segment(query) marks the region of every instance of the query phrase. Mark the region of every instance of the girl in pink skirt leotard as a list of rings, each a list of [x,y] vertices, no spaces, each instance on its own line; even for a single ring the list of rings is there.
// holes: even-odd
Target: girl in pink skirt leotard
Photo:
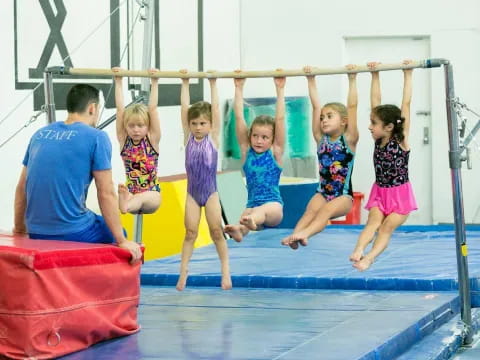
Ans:
[[[418,209],[408,175],[408,163],[410,151],[408,141],[408,135],[410,124],[410,106],[412,90],[412,69],[404,69],[404,82],[403,97],[401,109],[394,105],[380,105],[381,96],[379,74],[376,70],[377,63],[369,63],[368,65],[372,71],[371,96],[371,104],[372,108],[369,129],[375,142],[374,161],[376,180],[372,187],[366,207],[369,212],[367,224],[360,235],[355,248],[350,257],[354,267],[361,271],[368,269],[374,261],[387,247],[394,230],[406,221],[410,212]],[[364,250],[377,234],[370,252],[364,255]],[[411,61],[406,59],[403,64],[408,65]]]

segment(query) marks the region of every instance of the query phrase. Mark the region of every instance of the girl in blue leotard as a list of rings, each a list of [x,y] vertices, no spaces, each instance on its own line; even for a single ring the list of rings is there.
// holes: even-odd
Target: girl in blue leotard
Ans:
[[[277,96],[275,119],[266,115],[261,115],[254,119],[248,131],[243,114],[243,89],[245,78],[234,79],[235,87],[235,95],[234,106],[236,130],[236,135],[240,146],[242,157],[244,161],[243,170],[246,178],[248,197],[246,208],[241,216],[239,224],[227,225],[224,230],[236,241],[240,242],[249,231],[259,229],[262,225],[275,226],[279,224],[283,217],[283,203],[279,190],[279,181],[282,170],[282,162],[285,140],[285,128],[284,124],[285,110],[284,88],[286,81],[285,77],[274,77]]]

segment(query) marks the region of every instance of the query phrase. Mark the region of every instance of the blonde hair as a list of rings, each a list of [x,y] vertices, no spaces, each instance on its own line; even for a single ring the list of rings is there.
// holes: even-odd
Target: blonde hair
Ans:
[[[323,108],[329,107],[330,108],[339,113],[342,118],[348,118],[348,112],[346,107],[344,104],[336,102],[332,102],[324,105]]]
[[[139,119],[143,120],[143,121],[148,128],[150,124],[150,117],[147,106],[143,104],[134,104],[132,105],[127,107],[124,111],[123,119],[124,125],[126,128],[130,119],[134,116],[138,117]]]
[[[345,125],[345,130],[348,126],[348,112],[347,108],[344,104],[337,102],[332,102],[324,105],[322,109],[328,107],[339,113],[339,114],[341,118],[345,118],[347,119],[347,123]]]
[[[189,123],[192,119],[196,119],[202,116],[204,116],[206,120],[212,122],[212,118],[211,105],[209,102],[203,101],[199,101],[190,106],[187,117]]]
[[[273,117],[268,115],[258,115],[253,121],[248,131],[248,138],[250,142],[250,140],[252,132],[254,126],[271,126],[272,128],[272,136],[274,139],[275,133],[275,121]]]

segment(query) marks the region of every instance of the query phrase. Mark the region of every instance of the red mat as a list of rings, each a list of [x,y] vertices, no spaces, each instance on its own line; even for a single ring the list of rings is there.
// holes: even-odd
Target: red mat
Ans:
[[[38,359],[52,358],[83,349],[100,341],[138,332],[137,313],[140,284],[140,264],[129,265],[130,253],[123,249],[110,245],[30,239],[5,235],[0,235],[0,354],[15,359],[33,358]]]

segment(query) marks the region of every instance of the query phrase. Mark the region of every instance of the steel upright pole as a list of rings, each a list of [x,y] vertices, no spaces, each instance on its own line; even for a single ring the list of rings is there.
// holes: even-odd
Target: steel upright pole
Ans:
[[[45,110],[47,114],[47,120],[49,124],[56,122],[55,105],[54,101],[53,82],[53,76],[52,72],[46,70],[44,73],[44,81],[45,103]]]
[[[152,46],[152,38],[154,27],[154,0],[143,0],[142,2],[145,7],[145,17],[143,46],[142,59],[142,66],[145,70],[151,68]],[[140,212],[135,215],[134,230],[134,239],[136,243],[140,244],[142,243],[143,225],[143,214]],[[150,91],[150,78],[142,78],[140,96],[143,98],[144,102],[148,102]]]
[[[466,236],[461,175],[461,154],[462,150],[459,139],[459,129],[457,115],[455,109],[455,97],[452,65],[446,60],[444,65],[446,96],[446,105],[448,126],[449,142],[449,159],[451,174],[455,228],[456,250],[458,274],[459,293],[461,304],[461,318],[464,324],[464,345],[472,344],[473,333],[472,328],[471,301],[467,256],[468,252],[466,241]]]
[[[154,27],[154,1],[150,0],[142,0],[145,7],[145,17],[143,46],[142,59],[142,69],[151,69],[152,47],[152,42]],[[141,85],[141,95],[148,101],[149,94],[150,90],[150,78],[142,78]]]

